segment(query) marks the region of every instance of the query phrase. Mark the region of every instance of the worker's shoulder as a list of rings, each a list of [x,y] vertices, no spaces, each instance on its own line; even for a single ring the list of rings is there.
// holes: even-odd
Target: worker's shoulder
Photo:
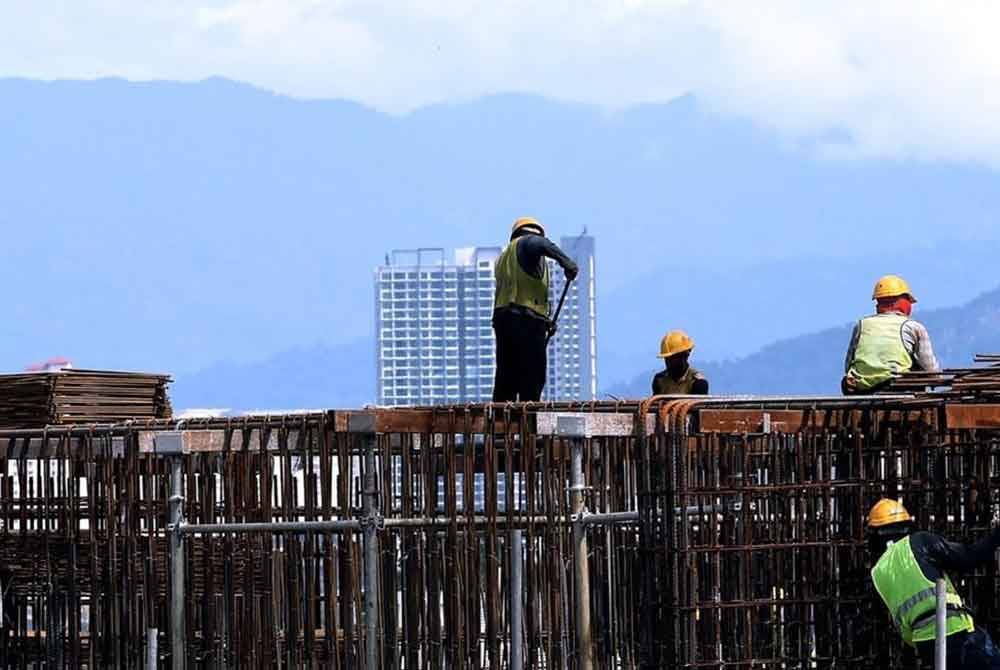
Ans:
[[[917,320],[910,318],[903,324],[903,328],[911,330],[921,334],[927,334],[927,329],[925,325],[921,322]]]
[[[943,540],[942,536],[931,531],[919,530],[909,534],[910,545],[912,549],[917,550],[939,542]]]

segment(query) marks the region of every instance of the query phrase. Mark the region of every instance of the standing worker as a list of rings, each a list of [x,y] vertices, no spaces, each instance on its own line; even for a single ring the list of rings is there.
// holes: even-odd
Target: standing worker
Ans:
[[[936,631],[936,582],[940,577],[946,579],[946,643],[947,665],[948,669],[1000,669],[1000,654],[986,630],[976,627],[971,613],[956,590],[948,572],[968,572],[993,560],[995,551],[1000,545],[1000,528],[994,529],[989,535],[972,545],[951,542],[934,533],[914,530],[913,519],[902,504],[894,500],[883,498],[871,508],[868,518],[868,545],[871,557],[878,557],[871,574],[875,588],[888,609],[895,626],[905,642],[915,647],[921,660],[921,667],[934,667],[934,652]]]
[[[916,301],[907,283],[897,275],[886,275],[876,283],[872,296],[876,303],[876,314],[862,319],[855,325],[845,362],[845,375],[842,381],[842,390],[845,395],[874,393],[888,386],[895,375],[915,369],[927,372],[939,372],[940,367],[934,353],[929,333],[922,324],[910,318],[912,306]]]
[[[549,317],[549,273],[546,258],[554,259],[563,269],[568,283],[578,275],[577,264],[546,237],[543,226],[533,217],[521,217],[514,222],[509,243],[499,257],[495,266],[496,289],[492,322],[496,338],[496,373],[493,392],[493,402],[540,400],[546,379],[547,365],[547,342],[556,327]]]
[[[689,358],[694,346],[694,341],[682,330],[672,330],[661,339],[659,358],[664,359],[665,369],[654,376],[652,383],[652,391],[654,395],[707,395],[709,391],[708,381],[701,372],[689,365]]]

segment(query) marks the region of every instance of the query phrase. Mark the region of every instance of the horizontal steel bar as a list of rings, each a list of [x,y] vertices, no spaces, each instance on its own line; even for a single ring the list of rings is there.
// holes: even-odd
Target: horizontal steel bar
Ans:
[[[357,531],[363,526],[359,519],[341,519],[321,521],[264,522],[200,524],[181,523],[180,532],[188,534],[248,533],[269,532],[294,532]],[[381,525],[386,528],[446,528],[454,525],[460,527],[472,525],[478,528],[494,524],[500,528],[550,524],[567,525],[573,521],[568,517],[516,516],[510,519],[505,516],[498,516],[494,519],[486,516],[465,517],[459,516],[454,519],[442,518],[389,518],[382,520]],[[592,513],[585,515],[584,522],[588,524],[606,524],[636,522],[639,518],[639,512]]]
[[[620,523],[637,522],[639,519],[639,511],[629,511],[630,512],[595,513],[583,514],[583,524],[602,525]]]
[[[340,520],[288,522],[259,522],[237,523],[195,524],[181,523],[179,528],[180,532],[188,534],[237,533],[276,532],[311,532],[334,531],[357,530],[361,528],[361,522],[355,519],[347,520]]]

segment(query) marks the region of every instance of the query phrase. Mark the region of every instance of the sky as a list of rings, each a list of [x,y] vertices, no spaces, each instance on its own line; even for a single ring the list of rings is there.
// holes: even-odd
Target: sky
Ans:
[[[523,92],[617,109],[692,93],[718,113],[748,119],[778,131],[790,142],[806,140],[834,159],[865,157],[1000,165],[1000,40],[995,40],[1000,4],[991,1],[885,0],[872,2],[788,1],[608,0],[200,0],[0,0],[0,75],[47,79],[109,77],[185,80],[224,76],[298,98],[346,98],[392,113],[404,113],[428,104],[466,100],[497,92]]]

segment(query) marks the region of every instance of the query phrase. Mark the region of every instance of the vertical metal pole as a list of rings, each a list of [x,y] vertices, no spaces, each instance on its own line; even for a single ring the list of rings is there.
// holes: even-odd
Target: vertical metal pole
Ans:
[[[147,628],[147,643],[146,666],[146,670],[157,670],[158,664],[158,629],[154,628]]]
[[[936,627],[935,650],[935,666],[936,670],[944,670],[946,666],[946,616],[947,612],[946,583],[945,578],[939,578],[936,582]]]
[[[366,633],[366,670],[376,670],[379,666],[379,647],[378,642],[379,620],[378,593],[379,568],[378,561],[379,556],[377,531],[378,519],[378,497],[376,485],[375,458],[375,434],[365,435],[363,504],[364,508],[363,532],[364,542],[364,602]]]
[[[171,468],[170,526],[170,559],[171,581],[170,612],[171,648],[172,666],[173,670],[185,670],[185,632],[184,609],[185,579],[184,550],[184,539],[179,527],[183,518],[182,463],[180,455],[170,458]]]
[[[573,439],[571,453],[571,473],[570,504],[573,517],[573,526],[575,594],[578,664],[580,670],[593,670],[592,639],[590,616],[590,591],[588,557],[588,545],[585,525],[583,520],[585,484],[583,470],[583,440],[578,438]]]
[[[511,567],[510,590],[511,625],[510,670],[523,670],[523,568],[522,563],[523,531],[519,529],[511,530],[510,539],[510,563]]]

